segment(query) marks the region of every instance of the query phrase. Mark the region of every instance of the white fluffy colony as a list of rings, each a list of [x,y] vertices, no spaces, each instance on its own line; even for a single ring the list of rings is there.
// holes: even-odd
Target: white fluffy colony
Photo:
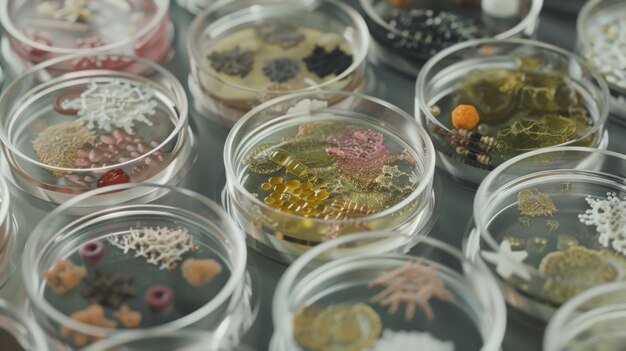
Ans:
[[[109,132],[115,127],[123,128],[127,133],[132,134],[132,128],[135,122],[143,122],[150,126],[154,125],[147,116],[156,114],[157,103],[154,99],[154,90],[147,84],[138,86],[130,83],[115,80],[109,83],[101,84],[94,82],[76,99],[67,99],[61,102],[62,108],[79,110],[78,114],[87,128],[92,129],[96,126]]]
[[[454,343],[450,341],[441,341],[432,336],[430,333],[403,331],[396,331],[385,329],[381,337],[371,351],[404,351],[408,348],[412,348],[431,351],[455,351]]]
[[[614,249],[619,252],[626,255],[626,196],[622,200],[614,193],[607,193],[607,199],[600,199],[589,197],[585,198],[590,207],[585,213],[579,215],[580,222],[586,225],[594,225],[599,235],[599,243],[605,247],[608,247],[610,243]]]
[[[125,255],[131,250],[135,251],[135,257],[145,257],[148,263],[156,265],[161,269],[173,270],[176,266],[178,261],[182,261],[182,255],[188,252],[197,250],[197,246],[194,242],[192,236],[188,233],[186,228],[182,228],[174,229],[165,227],[149,228],[145,227],[139,230],[131,228],[127,234],[113,236],[109,238],[109,242],[113,245],[123,250]]]

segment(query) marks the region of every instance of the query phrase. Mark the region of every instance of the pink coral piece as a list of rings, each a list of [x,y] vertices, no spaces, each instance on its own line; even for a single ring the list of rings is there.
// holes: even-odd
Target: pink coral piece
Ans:
[[[389,153],[383,142],[384,138],[382,134],[365,128],[354,131],[348,131],[338,136],[332,136],[328,138],[329,142],[338,145],[334,147],[327,148],[327,153],[337,157],[336,166],[343,171],[350,172],[357,172],[365,169],[374,170],[380,170],[386,162]]]

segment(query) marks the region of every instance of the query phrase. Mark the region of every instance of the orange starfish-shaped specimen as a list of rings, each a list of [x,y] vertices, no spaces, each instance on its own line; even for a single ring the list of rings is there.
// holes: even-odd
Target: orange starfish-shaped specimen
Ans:
[[[443,300],[452,300],[454,297],[451,291],[446,288],[443,281],[437,274],[435,268],[432,264],[428,266],[423,265],[421,260],[418,262],[409,262],[398,268],[383,274],[377,278],[368,283],[368,287],[381,286],[385,287],[383,291],[372,297],[370,301],[374,303],[378,303],[383,306],[389,306],[389,314],[395,314],[402,303],[406,304],[405,316],[406,320],[411,320],[414,316],[418,305],[422,310],[429,321],[435,317],[428,300],[434,297]]]

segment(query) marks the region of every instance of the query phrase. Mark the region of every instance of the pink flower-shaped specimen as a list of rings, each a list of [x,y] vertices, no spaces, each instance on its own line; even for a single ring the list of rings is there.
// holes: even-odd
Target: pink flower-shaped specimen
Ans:
[[[389,272],[385,273],[368,283],[368,287],[380,286],[384,287],[383,291],[372,297],[370,301],[377,303],[383,306],[389,306],[389,314],[396,314],[401,304],[406,304],[405,316],[406,320],[410,320],[414,317],[417,307],[419,306],[428,320],[434,319],[434,314],[429,302],[432,297],[442,300],[452,300],[454,297],[453,293],[445,287],[443,280],[439,277],[433,265],[427,266],[419,262],[409,262],[404,265]]]
[[[336,156],[336,167],[345,172],[358,172],[369,171],[378,172],[387,161],[387,157],[389,153],[383,142],[384,138],[382,134],[363,127],[362,129],[347,131],[337,136],[330,136],[327,141],[337,146],[330,147],[326,150],[328,154]]]

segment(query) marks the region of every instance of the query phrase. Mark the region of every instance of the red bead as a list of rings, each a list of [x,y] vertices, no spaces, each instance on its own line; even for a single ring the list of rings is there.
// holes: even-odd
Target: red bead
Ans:
[[[105,244],[101,241],[97,240],[95,241],[87,242],[80,247],[79,252],[80,256],[82,257],[83,261],[89,265],[96,265],[100,262],[104,255],[105,249]]]
[[[170,311],[172,307],[174,300],[174,292],[170,287],[161,285],[157,285],[148,289],[144,295],[144,299],[145,303],[152,311],[162,313],[166,313]]]
[[[101,187],[113,185],[117,184],[130,183],[130,176],[120,169],[114,169],[109,171],[108,171],[99,179],[97,183],[97,187]]]

